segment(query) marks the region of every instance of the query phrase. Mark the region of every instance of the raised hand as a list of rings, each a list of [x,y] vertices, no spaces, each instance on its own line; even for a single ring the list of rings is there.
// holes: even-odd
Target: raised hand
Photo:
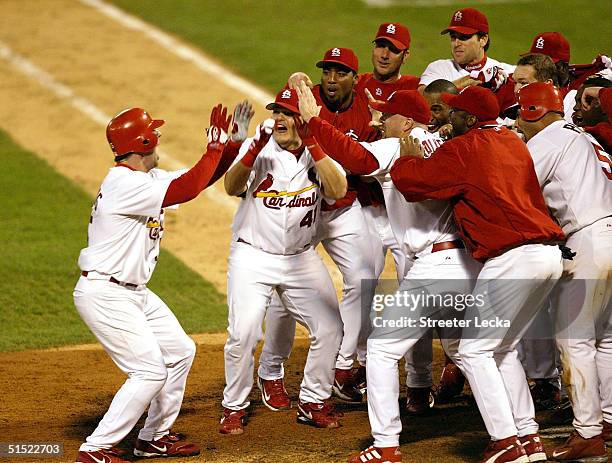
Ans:
[[[210,120],[210,126],[206,131],[209,144],[224,144],[228,138],[228,132],[231,120],[231,116],[227,116],[227,108],[221,104],[217,104],[211,111]]]
[[[234,122],[232,130],[231,138],[232,142],[241,143],[247,138],[249,125],[254,115],[254,111],[252,105],[246,99],[235,106],[233,118]]]
[[[290,89],[296,89],[300,82],[304,82],[309,88],[313,88],[313,84],[309,76],[302,72],[294,72],[289,78],[287,84]]]
[[[371,114],[371,120],[368,125],[377,128],[381,128],[382,124],[380,120],[382,116],[382,112],[373,108],[372,106],[368,106]],[[381,103],[381,101],[374,98],[370,91],[366,87],[365,92],[369,103]]]
[[[489,89],[495,92],[504,84],[505,84],[508,78],[508,74],[501,68],[497,66],[493,66],[493,67],[481,70],[482,71],[472,71],[469,76],[474,79],[479,81],[481,86]]]
[[[312,117],[315,117],[319,115],[321,108],[317,103],[311,89],[303,81],[298,84],[296,88],[296,92],[298,96],[300,114],[303,120],[308,123]]]

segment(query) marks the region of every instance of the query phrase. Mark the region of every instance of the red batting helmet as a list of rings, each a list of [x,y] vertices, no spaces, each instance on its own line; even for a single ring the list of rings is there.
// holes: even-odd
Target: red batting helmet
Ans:
[[[564,111],[563,98],[558,89],[550,83],[540,82],[534,82],[523,87],[519,90],[518,97],[518,102],[520,106],[520,118],[529,122],[537,121],[549,112],[555,112],[563,115]]]
[[[155,129],[164,124],[165,120],[153,120],[146,111],[140,108],[132,108],[123,111],[115,116],[108,124],[106,130],[107,140],[116,157],[131,153],[138,153],[142,154],[151,153],[158,144],[159,136]]]

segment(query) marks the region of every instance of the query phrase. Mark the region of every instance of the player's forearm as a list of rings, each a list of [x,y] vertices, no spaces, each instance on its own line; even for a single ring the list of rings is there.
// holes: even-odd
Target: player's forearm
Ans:
[[[327,155],[321,159],[315,162],[316,169],[320,179],[324,193],[324,196],[330,199],[339,199],[345,196],[347,192],[347,181],[345,175],[339,170],[331,159]]]
[[[241,162],[237,162],[226,174],[224,180],[224,186],[228,195],[233,196],[240,196],[246,189],[247,184],[252,168],[246,166]]]
[[[199,161],[188,171],[171,182],[166,193],[161,207],[166,207],[186,202],[193,199],[210,184],[214,174],[218,171],[218,167],[222,157],[222,149],[208,149],[203,155]],[[221,144],[220,148],[224,147]]]
[[[233,140],[228,140],[223,150],[221,159],[207,186],[214,184],[222,175],[226,173],[238,155],[241,143],[237,143],[232,141]]]
[[[318,117],[313,117],[308,124],[309,129],[317,140],[323,150],[332,158],[353,174],[363,175],[371,173],[379,168],[379,164],[376,158],[360,144],[336,129],[330,124]]]

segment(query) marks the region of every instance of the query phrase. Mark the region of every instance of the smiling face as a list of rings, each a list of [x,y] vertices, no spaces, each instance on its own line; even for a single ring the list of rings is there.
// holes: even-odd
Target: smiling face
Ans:
[[[389,41],[384,39],[380,39],[375,41],[372,53],[373,74],[376,79],[382,82],[396,78],[399,74],[401,65],[405,62],[409,54],[409,50],[400,50]]]
[[[584,88],[579,88],[575,97],[574,113],[572,115],[572,119],[575,124],[581,127],[589,127],[597,125],[598,123],[606,121],[608,119],[601,107],[598,100],[593,101],[589,97],[588,101],[589,103],[594,102],[588,110],[583,109],[581,101]]]
[[[357,77],[355,73],[342,65],[326,64],[322,70],[321,80],[322,96],[326,104],[330,110],[342,110],[348,108],[352,102],[353,96],[353,88],[357,81]]]
[[[275,122],[273,130],[273,138],[282,149],[297,149],[301,144],[301,140],[298,134],[294,118],[295,114],[293,112],[278,106],[273,111],[272,118]]]
[[[517,65],[513,74],[513,80],[515,81],[514,90],[515,95],[518,95],[519,90],[523,87],[527,85],[532,83],[537,82],[536,72],[533,66],[529,65]]]
[[[454,31],[450,31],[451,51],[454,61],[460,65],[465,65],[478,63],[480,61],[484,58],[485,52],[484,48],[487,43],[488,39],[487,35],[480,37],[476,34],[470,35],[461,34]]]
[[[450,106],[443,102],[441,98],[441,93],[435,93],[425,92],[424,96],[429,104],[432,118],[431,117],[430,125],[432,130],[437,130],[442,126],[450,122]]]

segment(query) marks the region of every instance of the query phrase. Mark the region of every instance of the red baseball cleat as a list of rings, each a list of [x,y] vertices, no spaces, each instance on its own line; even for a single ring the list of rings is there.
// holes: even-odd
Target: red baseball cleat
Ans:
[[[129,463],[128,461],[120,457],[125,453],[118,449],[112,448],[110,449],[101,449],[94,451],[79,451],[76,459],[75,463]]]
[[[458,366],[451,362],[446,364],[442,372],[436,396],[436,402],[440,404],[448,403],[457,397],[462,393],[465,383],[465,378]]]
[[[497,441],[491,440],[485,450],[480,463],[529,463],[530,461],[522,445],[517,436],[513,436]]]
[[[360,391],[363,396],[367,391],[367,385],[366,366],[360,364],[354,371],[352,381],[356,388]]]
[[[333,404],[325,403],[306,403],[299,401],[298,404],[297,421],[298,423],[310,425],[319,428],[337,428],[341,426],[338,418],[342,415],[334,410]]]
[[[612,445],[612,423],[609,423],[605,421],[603,423],[603,430],[601,435],[603,440],[609,445]]]
[[[586,439],[579,435],[575,430],[569,437],[564,444],[554,449],[550,457],[553,461],[568,462],[593,463],[603,463],[608,461],[606,446],[604,441],[601,435]]]
[[[135,445],[133,452],[135,456],[148,458],[153,457],[183,457],[200,455],[200,448],[197,444],[191,443],[186,441],[184,435],[172,432],[156,440],[148,441],[137,439]]]
[[[231,435],[242,434],[244,431],[244,427],[246,424],[247,418],[245,409],[239,410],[238,411],[224,408],[222,417],[220,423],[219,432],[222,434],[233,434]]]
[[[266,407],[273,411],[285,410],[291,408],[291,401],[285,388],[283,379],[271,380],[265,380],[258,376],[257,384],[261,392],[262,400]]]
[[[524,436],[518,438],[525,451],[528,457],[530,462],[534,462],[547,461],[546,453],[539,434],[535,433]]]
[[[362,402],[363,396],[359,389],[356,387],[353,381],[353,373],[352,369],[336,369],[334,381],[332,389],[335,396],[343,400],[351,402]]]
[[[400,447],[377,447],[371,446],[357,454],[352,455],[349,458],[348,463],[400,463],[402,462]]]
[[[408,387],[406,397],[406,410],[409,414],[416,415],[422,415],[428,412],[434,405],[434,398],[431,387],[419,388],[412,388]]]

